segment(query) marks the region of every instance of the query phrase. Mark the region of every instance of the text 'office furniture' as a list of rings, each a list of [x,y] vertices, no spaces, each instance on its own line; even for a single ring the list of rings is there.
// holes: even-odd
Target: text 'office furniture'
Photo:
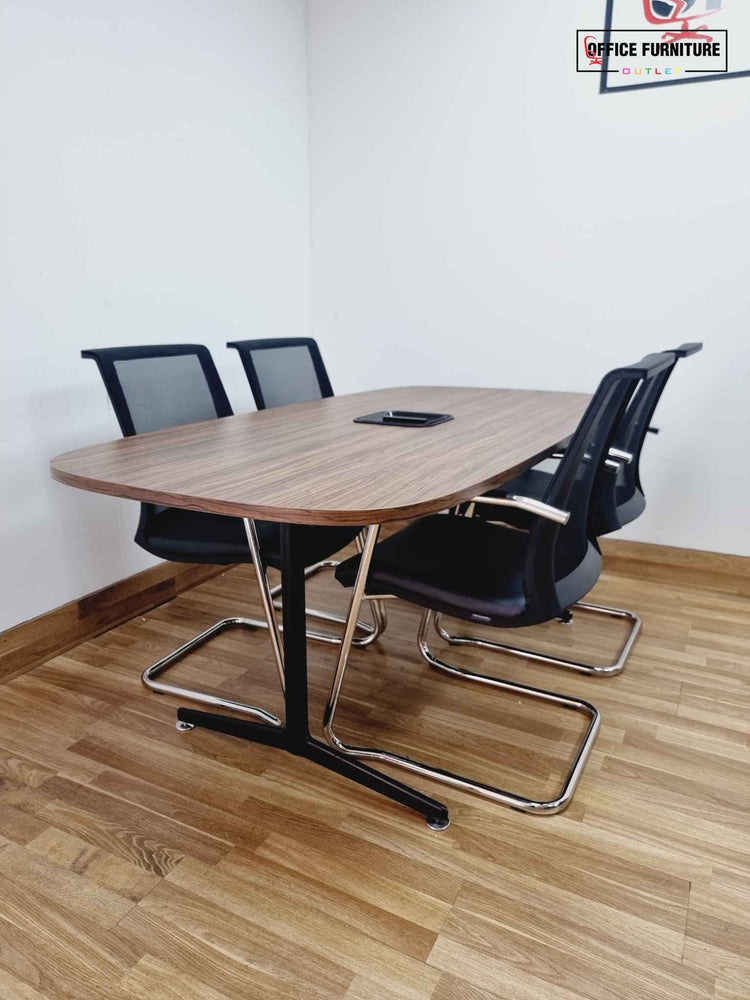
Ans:
[[[650,424],[665,388],[679,360],[702,351],[702,343],[688,343],[662,353],[671,357],[671,362],[656,374],[642,380],[617,423],[607,457],[591,498],[589,513],[589,534],[593,539],[614,532],[635,520],[643,513],[646,503],[640,472],[642,450],[649,431],[657,432]],[[577,602],[562,615],[563,623],[571,623],[574,609],[588,614],[629,622],[629,631],[614,664],[594,665],[544,654],[449,631],[439,614],[435,616],[435,625],[442,638],[454,645],[473,646],[516,656],[597,676],[613,676],[623,671],[641,628],[640,616],[627,610]],[[507,495],[518,494],[545,501],[553,488],[555,473],[532,467],[498,490],[489,492],[468,508],[470,515],[493,521],[500,521],[522,530],[531,530],[534,516],[506,504]]]
[[[440,660],[429,648],[427,634],[434,611],[495,628],[521,628],[554,620],[594,588],[601,571],[601,555],[588,531],[589,507],[619,420],[640,381],[654,379],[672,363],[672,356],[660,354],[648,356],[638,363],[606,374],[566,448],[545,502],[522,496],[506,496],[504,504],[532,513],[536,522],[529,533],[478,519],[437,515],[418,520],[377,545],[377,525],[369,530],[363,553],[343,562],[336,571],[337,580],[352,590],[349,622],[341,648],[324,721],[325,736],[338,751],[358,759],[394,765],[529,813],[548,814],[559,812],[570,803],[599,729],[599,712],[588,702],[479,674]],[[429,666],[452,676],[584,713],[590,721],[559,794],[547,801],[534,800],[380,749],[348,745],[335,733],[334,722],[350,651],[349,640],[363,599],[403,599],[424,609],[418,640],[420,651]]]
[[[442,387],[387,389],[281,407],[170,429],[83,449],[57,457],[50,466],[55,480],[78,488],[155,504],[278,523],[281,537],[285,717],[282,727],[180,706],[177,720],[185,729],[198,726],[278,748],[307,759],[423,814],[435,828],[447,826],[448,812],[446,805],[313,737],[308,720],[304,532],[311,525],[345,526],[374,525],[436,513],[498,486],[553,452],[577,427],[590,399],[584,394]],[[388,409],[451,413],[454,419],[430,428],[385,427],[353,422],[358,415]],[[357,618],[350,611],[344,636],[349,647]]]
[[[143,502],[135,542],[156,557],[181,562],[227,565],[253,563],[259,585],[265,621],[234,616],[223,619],[144,670],[143,683],[154,690],[249,714],[280,726],[280,719],[264,710],[209,693],[184,689],[157,679],[168,668],[228,628],[268,629],[276,666],[283,689],[283,655],[273,603],[274,592],[267,582],[266,566],[281,566],[281,532],[277,524],[229,517],[221,513],[172,506],[167,497],[164,504]],[[221,432],[222,418],[232,417],[232,410],[209,351],[203,345],[181,344],[84,350],[82,356],[96,361],[124,436],[128,438],[171,427],[209,421]],[[300,556],[309,575],[326,558],[348,545],[357,535],[357,529],[330,526],[304,529],[300,536]],[[325,641],[341,641],[324,633],[311,632],[309,637]],[[365,626],[366,634],[358,642],[374,639],[376,631]],[[307,611],[317,618],[331,619],[325,612]]]

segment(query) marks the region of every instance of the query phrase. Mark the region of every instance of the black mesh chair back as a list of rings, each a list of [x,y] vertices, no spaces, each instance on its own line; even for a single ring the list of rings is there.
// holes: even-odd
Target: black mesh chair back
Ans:
[[[632,456],[630,462],[622,462],[618,475],[602,477],[596,499],[593,528],[597,535],[603,535],[619,529],[637,517],[646,507],[640,476],[640,460],[643,447],[655,411],[665,387],[679,360],[702,350],[702,343],[687,343],[663,353],[672,355],[673,362],[656,376],[640,383],[616,430],[612,446]]]
[[[232,409],[209,351],[202,345],[182,344],[91,349],[82,351],[81,356],[96,361],[123,435],[129,436],[232,415]],[[141,515],[135,538],[136,543],[148,551],[154,551],[149,539],[154,529],[156,515],[164,513],[165,508],[141,502]]]
[[[333,392],[316,340],[309,338],[276,338],[270,339],[235,341],[226,344],[239,352],[258,410],[287,404],[307,402],[333,396]]]
[[[548,616],[551,609],[565,610],[590,589],[589,578],[598,576],[599,552],[593,541],[596,536],[592,529],[593,504],[602,476],[615,477],[605,464],[619,423],[640,382],[650,391],[652,381],[673,367],[674,355],[665,353],[646,356],[638,365],[612,370],[604,378],[597,389],[550,482],[544,501],[553,506],[570,512],[570,518],[564,526],[538,518],[531,530],[525,568],[525,588],[530,604],[538,603]]]
[[[650,424],[664,389],[679,360],[700,351],[703,345],[699,343],[686,343],[677,348],[660,352],[673,358],[670,364],[656,376],[640,382],[629,404],[623,412],[612,439],[613,461],[621,465],[616,475],[601,476],[598,481],[591,506],[590,525],[595,538],[615,531],[638,518],[647,505],[640,478],[640,460],[647,433],[656,430]],[[490,497],[513,493],[542,498],[549,489],[553,473],[537,468],[526,471],[499,489],[488,493]],[[534,522],[533,516],[523,511],[503,511],[502,520],[518,528],[529,529]],[[475,511],[478,515],[490,520],[497,519],[497,509],[487,505],[478,504]]]
[[[95,360],[101,374],[123,435],[128,436],[231,415],[232,409],[208,349],[202,345],[180,344],[82,350],[81,357]]]

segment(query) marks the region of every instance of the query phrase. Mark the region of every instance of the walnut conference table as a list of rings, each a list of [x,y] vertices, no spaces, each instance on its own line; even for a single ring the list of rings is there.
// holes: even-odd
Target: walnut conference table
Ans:
[[[306,650],[305,569],[297,555],[296,525],[369,525],[372,543],[375,525],[442,511],[498,486],[550,454],[574,431],[591,397],[573,393],[449,387],[414,387],[384,389],[274,408],[130,437],[66,453],[51,461],[51,473],[57,481],[84,490],[155,504],[281,523],[282,547],[283,664],[285,681],[285,720],[279,727],[182,707],[176,713],[184,727],[199,726],[278,748],[307,759],[422,813],[436,829],[448,824],[447,806],[314,738],[309,730]],[[430,427],[383,426],[353,422],[356,416],[392,409],[449,413],[455,419]],[[346,628],[355,626],[351,615]]]

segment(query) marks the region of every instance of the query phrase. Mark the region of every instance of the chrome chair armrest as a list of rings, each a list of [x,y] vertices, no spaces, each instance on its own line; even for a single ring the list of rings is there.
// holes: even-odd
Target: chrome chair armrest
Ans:
[[[624,462],[626,464],[630,464],[633,460],[634,456],[630,453],[621,449],[613,447],[608,450],[608,456],[612,459]],[[552,459],[559,460],[565,457],[565,451],[556,451],[550,456]]]
[[[476,497],[469,503],[478,503],[492,506],[517,508],[563,525],[567,524],[570,518],[570,512],[556,508],[537,499],[510,494],[504,497]]]

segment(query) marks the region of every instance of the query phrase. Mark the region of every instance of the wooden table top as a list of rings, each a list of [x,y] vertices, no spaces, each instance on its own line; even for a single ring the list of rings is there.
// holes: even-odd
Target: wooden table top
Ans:
[[[51,461],[52,476],[60,482],[85,490],[168,506],[292,523],[364,525],[436,512],[497,486],[545,456],[574,431],[590,399],[589,395],[553,392],[449,387],[407,387],[376,390],[276,408],[153,432],[69,452]],[[419,428],[355,424],[352,418],[385,408],[450,413],[455,419],[437,426]]]

